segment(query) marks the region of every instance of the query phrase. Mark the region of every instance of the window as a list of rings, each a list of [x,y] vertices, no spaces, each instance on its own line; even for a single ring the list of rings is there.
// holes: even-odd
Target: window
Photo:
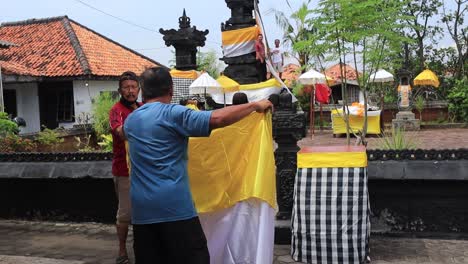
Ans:
[[[73,122],[74,120],[74,110],[73,93],[73,89],[67,88],[63,88],[65,89],[58,89],[56,93],[57,103],[57,121],[60,122]]]

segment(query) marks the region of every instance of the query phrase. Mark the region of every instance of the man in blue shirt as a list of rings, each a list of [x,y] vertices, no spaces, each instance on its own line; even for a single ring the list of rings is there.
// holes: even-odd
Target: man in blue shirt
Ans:
[[[272,104],[267,100],[234,106],[213,111],[195,111],[180,105],[170,104],[173,93],[173,84],[169,71],[163,68],[150,68],[141,75],[142,95],[146,104],[133,112],[127,119],[124,126],[125,135],[128,139],[131,164],[131,189],[132,219],[134,235],[134,251],[137,264],[172,263],[186,264],[191,263],[197,263],[209,264],[209,256],[206,239],[202,229],[194,206],[190,189],[187,168],[187,150],[189,137],[205,137],[210,135],[211,130],[232,124],[247,116],[254,111],[265,112],[272,108]]]

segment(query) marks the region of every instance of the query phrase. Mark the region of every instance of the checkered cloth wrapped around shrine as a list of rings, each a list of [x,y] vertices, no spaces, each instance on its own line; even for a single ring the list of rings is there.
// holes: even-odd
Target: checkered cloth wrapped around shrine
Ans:
[[[309,153],[306,149],[298,154],[298,168],[295,185],[292,225],[292,255],[295,260],[308,263],[363,263],[368,253],[368,244],[370,228],[369,205],[367,183],[367,158],[365,149],[353,149],[349,146],[340,149],[324,148],[317,148]]]

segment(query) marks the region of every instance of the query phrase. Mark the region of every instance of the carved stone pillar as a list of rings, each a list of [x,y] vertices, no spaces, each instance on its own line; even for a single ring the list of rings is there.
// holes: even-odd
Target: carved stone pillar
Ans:
[[[172,29],[168,30],[160,29],[159,32],[164,35],[163,39],[167,46],[174,46],[175,50],[176,59],[176,63],[175,68],[179,70],[193,70],[197,68],[196,55],[198,46],[205,46],[206,36],[209,32],[208,30],[203,31],[197,30],[196,26],[190,26],[190,18],[186,16],[185,8],[182,17],[179,18],[179,30]]]
[[[295,178],[297,167],[297,153],[300,149],[297,144],[299,140],[306,136],[306,122],[304,112],[296,112],[296,105],[292,103],[292,99],[291,95],[287,93],[283,93],[278,96],[273,96],[269,99],[275,104],[275,111],[273,114],[273,136],[278,146],[275,151],[276,169],[277,199],[279,210],[277,217],[278,220],[290,219],[293,205],[293,194]]]
[[[260,81],[258,75],[256,65],[255,52],[235,57],[223,57],[222,60],[228,65],[224,71],[225,75],[235,80],[240,84],[245,84],[256,83]],[[221,31],[226,31],[240,29],[255,26],[256,22],[253,16],[254,5],[254,1],[250,0],[224,0],[231,11],[231,17],[226,22],[221,24]]]

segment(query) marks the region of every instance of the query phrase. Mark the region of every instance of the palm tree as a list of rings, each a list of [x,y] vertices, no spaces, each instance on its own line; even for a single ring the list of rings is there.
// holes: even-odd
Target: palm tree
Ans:
[[[293,55],[299,62],[302,66],[306,65],[309,61],[309,52],[301,48],[299,52],[295,47],[296,44],[302,42],[307,41],[310,37],[314,30],[309,28],[312,21],[310,17],[313,11],[309,9],[308,5],[310,4],[311,0],[306,1],[302,3],[300,7],[294,12],[288,0],[286,0],[287,5],[291,9],[292,13],[288,18],[283,11],[273,9],[269,9],[268,14],[274,13],[276,24],[282,29],[284,33],[283,38],[283,44],[292,46],[293,51]]]

